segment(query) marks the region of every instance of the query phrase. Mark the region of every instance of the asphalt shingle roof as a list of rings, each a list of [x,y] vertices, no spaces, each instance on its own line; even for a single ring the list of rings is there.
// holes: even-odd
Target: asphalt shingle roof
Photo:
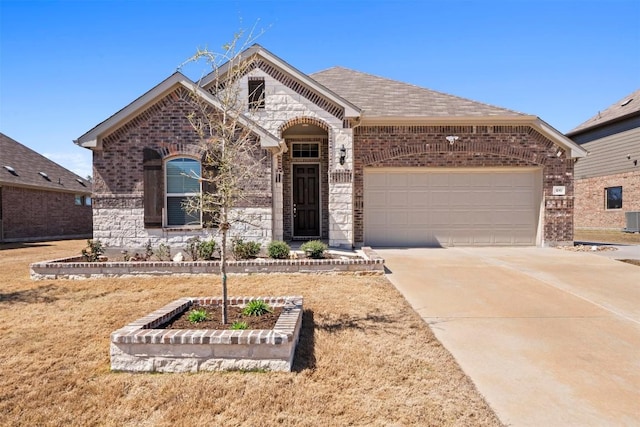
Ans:
[[[601,126],[603,125],[634,113],[640,112],[640,88],[610,106],[605,110],[598,113],[569,132],[567,135],[571,135],[591,128]]]
[[[9,186],[10,185],[67,192],[76,192],[82,194],[91,193],[91,186],[90,182],[25,146],[5,135],[0,132],[0,184]],[[15,172],[11,173],[5,166],[12,168]],[[48,178],[44,177],[40,172],[44,173]]]
[[[435,91],[410,84],[340,67],[334,67],[310,75],[314,80],[348,101],[362,109],[365,117],[462,117],[511,116],[521,116],[525,114],[514,111]]]

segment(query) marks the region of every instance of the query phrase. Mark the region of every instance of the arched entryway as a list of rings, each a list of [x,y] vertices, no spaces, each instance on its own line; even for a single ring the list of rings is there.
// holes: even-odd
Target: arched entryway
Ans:
[[[283,199],[283,240],[329,239],[329,233],[328,194],[329,140],[328,126],[323,122],[314,118],[303,117],[292,120],[281,128],[281,135],[287,146],[287,152],[283,154],[281,160]]]

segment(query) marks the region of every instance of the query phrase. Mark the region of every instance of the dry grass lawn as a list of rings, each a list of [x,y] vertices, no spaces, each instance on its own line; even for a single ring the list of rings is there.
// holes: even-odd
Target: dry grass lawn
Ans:
[[[640,244],[640,233],[626,233],[621,231],[615,230],[580,229],[576,229],[574,233],[574,240],[583,242],[598,243],[625,244]]]
[[[392,426],[501,425],[497,418],[453,359],[385,277],[333,275],[261,275],[230,278],[230,295],[300,294],[305,296],[303,327],[293,373],[257,373],[237,372],[185,374],[143,374],[111,373],[109,367],[109,335],[115,329],[179,297],[220,294],[216,277],[132,279],[68,280],[32,282],[28,275],[28,263],[79,253],[83,240],[12,246],[3,245],[0,251],[0,426],[36,425],[75,426],[97,425],[118,426],[208,425],[229,426]]]

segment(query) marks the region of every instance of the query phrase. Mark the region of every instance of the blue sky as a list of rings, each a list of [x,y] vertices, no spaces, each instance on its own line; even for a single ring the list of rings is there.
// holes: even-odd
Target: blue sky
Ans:
[[[338,65],[538,116],[564,133],[640,87],[640,1],[636,0],[386,1],[379,0],[353,1],[202,1],[194,0],[172,1],[0,1],[0,131],[83,176],[91,174],[91,152],[71,142],[169,76],[198,46],[218,50],[238,29],[256,26],[266,32],[256,41],[298,69],[308,74]]]

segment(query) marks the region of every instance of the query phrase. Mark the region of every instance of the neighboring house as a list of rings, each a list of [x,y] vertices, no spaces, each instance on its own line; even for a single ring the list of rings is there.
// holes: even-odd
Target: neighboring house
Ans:
[[[306,75],[260,46],[253,45],[242,56],[257,55],[258,63],[237,80],[247,101],[246,125],[251,127],[266,159],[261,172],[256,174],[250,202],[241,207],[261,226],[232,232],[257,241],[325,239],[332,246],[353,247],[363,245],[388,246],[549,245],[569,243],[573,241],[573,176],[574,158],[586,155],[583,149],[537,117],[338,67]],[[146,241],[179,244],[194,235],[205,235],[199,217],[191,218],[179,210],[179,201],[188,191],[165,190],[175,185],[173,171],[185,166],[199,168],[198,138],[187,121],[192,89],[216,106],[209,93],[213,77],[206,78],[198,85],[177,72],[75,141],[94,152],[94,236],[110,246],[124,247],[143,246]],[[260,110],[249,112],[249,103],[260,100]]]
[[[91,183],[0,132],[0,242],[13,242],[81,238],[91,238],[92,232]]]
[[[621,229],[626,227],[626,212],[640,212],[640,88],[604,110],[572,130],[566,135],[588,152],[588,156],[577,161],[575,168],[575,227],[580,228],[598,228]]]

